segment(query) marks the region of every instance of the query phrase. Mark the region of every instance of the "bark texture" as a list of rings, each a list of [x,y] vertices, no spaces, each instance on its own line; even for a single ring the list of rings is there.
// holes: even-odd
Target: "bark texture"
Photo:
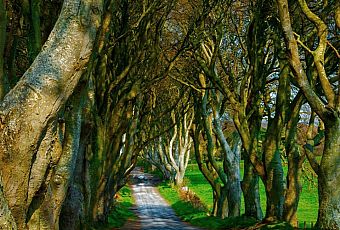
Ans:
[[[319,169],[318,174],[319,209],[318,214],[317,227],[321,229],[340,229],[340,178],[340,172],[339,168],[340,162],[340,116],[332,121],[325,123],[325,143],[323,155]]]
[[[340,139],[340,124],[339,111],[340,105],[339,94],[336,99],[336,91],[330,83],[330,80],[325,71],[325,53],[327,42],[328,28],[321,18],[319,17],[310,10],[305,0],[298,0],[301,10],[305,15],[314,25],[317,31],[318,43],[314,51],[312,51],[305,46],[303,47],[308,49],[312,56],[320,85],[323,90],[326,101],[320,98],[308,80],[307,75],[301,61],[298,46],[298,42],[294,35],[291,23],[288,2],[287,0],[277,0],[280,19],[286,42],[287,49],[290,64],[299,87],[303,93],[311,107],[318,115],[325,124],[325,144],[322,157],[320,164],[315,161],[307,154],[312,166],[318,177],[319,204],[318,217],[316,227],[323,229],[340,229],[340,211],[339,204],[340,195],[339,184],[340,182],[338,169],[340,157],[339,153]],[[313,150],[312,145],[306,145],[307,152]]]
[[[6,91],[6,85],[5,87],[6,78],[4,70],[4,53],[6,41],[6,34],[7,16],[6,12],[5,1],[3,0],[1,1],[0,2],[0,101],[2,100],[5,95]]]
[[[259,178],[257,174],[256,176],[256,172],[249,159],[244,159],[244,174],[242,184],[242,189],[244,198],[245,208],[245,214],[246,216],[253,217],[258,220],[262,220],[263,216],[260,202],[259,187]]]
[[[28,185],[32,166],[36,158],[37,152],[45,134],[48,126],[55,119],[59,110],[73,91],[83,71],[83,67],[88,61],[99,24],[102,10],[100,2],[81,0],[77,1],[65,1],[59,18],[47,41],[38,56],[19,82],[5,97],[0,106],[0,155],[1,161],[0,165],[3,182],[3,191],[18,227],[22,229],[26,227],[28,209],[30,205],[27,201]]]

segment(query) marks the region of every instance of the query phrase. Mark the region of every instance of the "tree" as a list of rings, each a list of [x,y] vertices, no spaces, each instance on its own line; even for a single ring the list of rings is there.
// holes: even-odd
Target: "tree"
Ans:
[[[102,9],[101,2],[94,3],[90,1],[65,1],[58,22],[41,51],[29,69],[18,83],[4,98],[0,105],[1,123],[1,140],[0,147],[1,163],[0,167],[2,176],[3,185],[2,189],[18,228],[26,228],[27,216],[30,204],[27,199],[29,187],[29,179],[34,160],[42,138],[47,128],[56,117],[58,111],[73,91],[91,54],[91,49],[99,26]],[[81,10],[78,13],[78,6]]]
[[[317,37],[318,41],[313,50],[304,45],[299,38],[294,35],[291,22],[288,2],[284,0],[277,1],[280,20],[284,34],[290,65],[298,85],[312,108],[318,115],[325,124],[325,146],[320,164],[316,164],[311,153],[312,149],[310,145],[305,146],[308,158],[313,162],[314,169],[318,176],[319,206],[317,227],[324,229],[338,229],[340,224],[339,219],[339,202],[340,190],[338,189],[340,181],[338,175],[338,165],[339,159],[340,127],[339,106],[339,98],[336,93],[335,88],[331,83],[330,76],[325,68],[325,53],[327,49],[327,43],[333,51],[338,54],[336,49],[328,42],[328,27],[324,20],[311,10],[306,1],[302,0],[298,1],[301,9],[307,19],[313,23],[317,32]],[[320,84],[325,97],[320,97],[308,78],[301,60],[298,43],[313,56],[313,65],[317,72]],[[333,6],[335,18],[335,25],[340,29],[340,23],[338,14],[339,10],[339,3],[334,2],[330,2],[329,5]]]
[[[195,109],[196,113],[195,125],[193,129],[193,133],[195,156],[200,170],[211,186],[213,190],[213,203],[214,201],[213,215],[222,218],[240,216],[241,198],[240,167],[240,162],[241,158],[240,153],[240,140],[238,135],[233,138],[234,146],[232,146],[226,139],[222,130],[221,123],[224,119],[219,115],[221,110],[221,102],[213,91],[202,90],[202,94],[196,96],[195,103]],[[218,164],[216,159],[217,143],[221,146],[221,159],[223,163],[222,166]],[[201,80],[203,88],[206,88],[205,81],[201,73],[200,81]],[[213,135],[215,135],[217,140],[214,144]],[[206,140],[206,144],[201,140],[202,139]],[[208,101],[212,101],[210,105],[208,105]],[[204,148],[207,150],[205,154]]]
[[[148,154],[147,158],[151,163],[155,163],[159,168],[163,169],[165,178],[169,172],[170,179],[172,179],[176,186],[182,186],[186,169],[190,158],[190,154],[192,141],[189,135],[189,133],[193,120],[193,111],[186,106],[184,109],[183,114],[172,111],[169,120],[170,124],[169,127],[173,127],[170,132],[164,134],[158,138],[157,142],[155,142],[156,147],[152,150],[150,150],[154,152]],[[162,125],[164,126],[164,122]]]
[[[0,4],[0,35],[1,33],[0,38],[0,100],[2,100],[5,94],[5,86],[4,67],[4,52],[5,48],[6,32],[6,24],[7,26],[6,20],[7,22],[6,17],[7,17],[6,12],[5,1],[1,1]]]

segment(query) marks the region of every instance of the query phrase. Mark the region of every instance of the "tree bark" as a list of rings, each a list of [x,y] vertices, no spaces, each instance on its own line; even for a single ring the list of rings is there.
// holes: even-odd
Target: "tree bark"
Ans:
[[[75,88],[91,53],[91,48],[96,35],[96,30],[100,23],[101,3],[88,0],[80,0],[76,1],[65,1],[58,21],[38,56],[19,82],[5,97],[0,106],[0,167],[3,179],[4,193],[19,229],[26,228],[26,215],[29,205],[26,199],[31,168],[41,141],[49,123],[55,118],[58,111]]]
[[[219,188],[218,196],[215,198],[217,198],[216,211],[216,216],[222,218],[220,219],[224,219],[230,216],[234,216],[233,215],[229,215],[229,207],[231,206],[229,203],[228,194],[230,197],[229,192],[231,192],[228,188],[223,186]]]
[[[340,136],[339,99],[335,104],[335,92],[332,88],[324,70],[324,58],[327,41],[327,27],[322,20],[309,9],[307,4],[304,0],[299,0],[300,7],[308,19],[313,22],[316,28],[319,41],[317,47],[312,53],[314,62],[325,96],[327,100],[327,104],[319,97],[310,84],[300,59],[297,41],[294,36],[290,18],[289,8],[287,0],[277,0],[280,19],[286,42],[287,50],[291,67],[298,84],[311,107],[318,115],[325,124],[325,144],[320,165],[312,161],[312,166],[318,175],[319,203],[319,208],[317,226],[322,229],[340,229],[340,205],[339,201],[340,197],[340,191],[338,188],[340,183],[338,166],[340,146]]]
[[[224,187],[227,190],[226,197],[228,205],[228,217],[240,216],[241,200],[241,194],[242,192],[240,178],[240,162],[241,158],[240,153],[240,140],[237,136],[234,141],[234,148],[232,149],[226,140],[223,133],[221,125],[219,120],[219,116],[216,116],[213,123],[214,125],[214,130],[220,144],[222,148],[223,154],[223,164],[224,170],[227,176],[227,183],[221,189],[221,196],[223,196],[222,191]],[[222,200],[226,198],[221,197]]]
[[[244,198],[245,208],[245,215],[249,217],[253,217],[258,220],[262,220],[263,216],[261,207],[259,191],[259,176],[257,175],[255,170],[248,158],[244,158],[244,172],[242,184],[242,189]]]
[[[4,70],[4,53],[6,41],[6,33],[7,17],[5,4],[5,0],[1,0],[0,3],[0,101],[3,99],[6,93],[6,88],[5,84],[6,80],[5,78],[6,76]]]
[[[89,186],[91,185],[91,181],[89,179],[89,173],[88,168],[89,164],[88,157],[92,154],[90,137],[92,133],[93,125],[89,118],[89,111],[87,107],[85,114],[82,114],[83,119],[80,141],[79,146],[78,157],[76,160],[75,169],[67,190],[67,195],[63,204],[60,215],[59,222],[59,229],[67,230],[80,229],[88,230],[89,224],[85,224],[85,218],[88,211],[89,197],[91,196]]]
[[[3,186],[2,187],[2,183],[0,180],[0,228],[3,229],[7,229],[12,230],[17,229],[17,226],[14,218],[8,205],[8,203],[6,199],[2,190]]]
[[[286,182],[285,201],[283,211],[283,219],[289,223],[294,227],[297,227],[298,222],[297,213],[298,205],[302,188],[300,179],[302,162],[305,158],[300,152],[299,146],[297,142],[297,126],[299,121],[300,109],[304,101],[304,98],[301,92],[299,92],[292,103],[291,108],[291,112],[289,116],[289,120],[287,124],[286,141],[285,147],[288,160],[288,170]]]
[[[325,125],[325,142],[323,154],[318,173],[318,183],[319,205],[318,218],[316,226],[321,229],[340,229],[340,178],[340,172],[339,168],[340,156],[340,117],[336,117],[336,118],[326,122]]]
[[[59,229],[59,217],[62,206],[67,193],[69,183],[73,175],[75,164],[79,150],[79,145],[81,125],[81,115],[82,105],[81,100],[82,94],[78,92],[78,95],[73,96],[66,108],[68,110],[65,115],[65,134],[63,138],[63,143],[61,156],[58,158],[58,162],[53,169],[52,173],[45,196],[41,199],[44,199],[39,208],[34,211],[31,218],[27,224],[30,229]]]

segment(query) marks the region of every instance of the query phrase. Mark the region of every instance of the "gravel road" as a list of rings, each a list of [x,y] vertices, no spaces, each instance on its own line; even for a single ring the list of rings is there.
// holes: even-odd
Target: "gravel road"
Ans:
[[[131,187],[133,195],[135,199],[136,207],[136,212],[140,219],[140,226],[142,230],[195,230],[199,229],[190,226],[183,222],[177,217],[172,209],[160,195],[157,190],[153,185],[154,183],[152,182],[154,178],[149,174],[145,174],[137,170],[132,171],[132,176],[134,183]]]

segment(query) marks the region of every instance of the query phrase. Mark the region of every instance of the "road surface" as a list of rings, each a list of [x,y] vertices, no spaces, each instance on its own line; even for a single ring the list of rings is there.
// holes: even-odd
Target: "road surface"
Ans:
[[[190,226],[180,220],[175,214],[171,207],[167,203],[160,195],[157,190],[154,186],[153,180],[154,180],[153,176],[149,174],[144,174],[137,169],[132,172],[132,178],[133,183],[131,187],[132,189],[132,193],[134,197],[136,205],[136,212],[140,219],[140,228],[143,230],[195,230],[199,229]]]

